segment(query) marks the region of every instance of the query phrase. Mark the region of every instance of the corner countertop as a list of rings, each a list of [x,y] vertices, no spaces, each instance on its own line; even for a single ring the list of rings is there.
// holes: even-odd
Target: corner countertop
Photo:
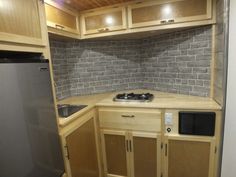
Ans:
[[[58,104],[73,104],[78,105],[82,104],[84,105],[88,105],[87,107],[70,116],[67,118],[59,118],[59,125],[63,127],[74,120],[81,115],[87,112],[96,106],[115,107],[119,107],[142,108],[148,108],[171,109],[186,109],[197,110],[195,109],[202,110],[221,110],[221,106],[215,102],[212,98],[193,96],[184,95],[171,93],[162,92],[149,90],[128,90],[110,93],[98,94],[83,96],[78,96],[72,97],[59,101]],[[113,99],[116,94],[125,92],[144,93],[148,92],[154,94],[154,99],[150,102],[141,103],[139,102],[114,102]]]
[[[96,103],[97,103],[103,99],[111,95],[113,93],[107,93],[103,94],[97,94],[91,95],[79,96],[75,96],[67,98],[57,102],[57,104],[64,104],[81,105],[86,105],[88,106],[79,111],[66,118],[60,118],[59,116],[59,120],[58,122],[60,127],[64,127],[65,126],[76,119],[80,116],[86,113],[95,107]]]

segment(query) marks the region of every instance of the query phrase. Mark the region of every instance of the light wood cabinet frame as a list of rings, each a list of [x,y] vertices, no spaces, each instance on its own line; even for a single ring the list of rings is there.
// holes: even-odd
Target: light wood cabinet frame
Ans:
[[[90,35],[95,34],[102,33],[104,34],[115,31],[119,31],[127,29],[127,22],[126,7],[122,6],[120,7],[116,7],[116,6],[114,7],[112,9],[112,7],[108,9],[104,9],[85,12],[80,14],[80,20],[82,36]],[[122,12],[122,25],[117,26],[113,26],[107,27],[107,31],[99,31],[102,29],[87,30],[86,27],[86,22],[85,18],[88,17],[100,15],[112,12],[117,12],[120,11]]]
[[[216,148],[216,141],[214,137],[213,138],[211,137],[194,136],[185,136],[183,135],[179,136],[175,136],[171,135],[173,136],[165,136],[164,141],[165,142],[164,147],[164,168],[164,177],[168,177],[168,159],[169,155],[168,144],[170,140],[179,141],[185,141],[209,143],[210,144],[209,161],[209,166],[208,177],[215,177],[214,174],[214,167],[216,152],[215,154]]]
[[[49,28],[49,32],[54,32],[53,30],[51,31],[50,28],[53,28],[59,31],[62,31],[72,33],[78,35],[80,34],[79,21],[79,17],[78,13],[70,9],[68,9],[63,6],[62,6],[51,0],[45,0],[45,4],[46,4],[55,8],[58,9],[58,10],[68,14],[72,16],[76,19],[75,21],[75,25],[76,29],[72,28],[62,24],[58,24],[54,22],[49,20],[48,18],[47,21],[47,25]]]
[[[132,4],[128,5],[128,24],[129,28],[136,28],[152,26],[163,25],[168,25],[171,23],[163,24],[162,25],[161,20],[168,20],[166,19],[161,19],[157,21],[143,22],[138,23],[134,24],[132,21],[132,10],[137,8],[149,6],[158,5],[174,2],[182,1],[184,0],[158,0],[154,1],[139,1],[134,4]],[[173,24],[186,22],[190,22],[204,20],[208,20],[212,18],[212,0],[207,0],[207,14],[205,15],[192,16],[188,17],[175,18]]]
[[[30,46],[41,47],[45,47],[47,44],[47,34],[44,33],[45,30],[44,27],[45,20],[44,22],[45,15],[44,17],[44,12],[43,7],[44,9],[43,1],[41,0],[32,0],[36,3],[39,20],[40,30],[40,36],[39,38],[35,37],[31,37],[26,35],[21,35],[10,33],[4,32],[0,32],[0,42],[13,43],[14,43],[20,46],[19,48],[24,51],[26,49],[24,48],[23,48],[19,45],[24,44]],[[25,22],[28,26],[30,28],[34,26],[34,24],[30,24],[30,22],[26,21]],[[19,16],[22,14],[13,14]],[[30,9],[30,7],[26,7],[24,8]],[[24,10],[26,9],[22,9],[22,11]],[[43,51],[41,50],[39,49],[39,51]],[[5,16],[1,17],[4,18],[4,17]],[[14,27],[17,28],[17,27],[18,26]],[[7,25],[6,23],[5,25]],[[30,26],[31,25],[33,26]],[[30,48],[29,49],[30,51]]]

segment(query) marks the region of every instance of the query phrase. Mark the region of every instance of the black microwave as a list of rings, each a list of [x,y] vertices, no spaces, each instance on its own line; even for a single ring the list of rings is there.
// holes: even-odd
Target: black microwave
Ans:
[[[194,135],[210,136],[214,136],[215,132],[215,122],[216,116],[215,112],[179,112],[179,134]]]

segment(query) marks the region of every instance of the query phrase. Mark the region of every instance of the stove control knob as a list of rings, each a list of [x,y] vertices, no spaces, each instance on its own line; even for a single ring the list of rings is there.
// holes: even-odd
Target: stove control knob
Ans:
[[[171,132],[171,128],[167,128],[167,132],[170,133]]]

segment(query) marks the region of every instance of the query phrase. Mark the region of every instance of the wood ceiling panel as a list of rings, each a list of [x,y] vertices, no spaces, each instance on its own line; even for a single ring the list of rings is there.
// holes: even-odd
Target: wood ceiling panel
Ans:
[[[80,11],[92,9],[100,7],[102,7],[116,4],[123,3],[131,1],[134,1],[132,0],[53,0],[56,1],[56,2],[61,4],[62,3],[74,8],[75,8]]]

